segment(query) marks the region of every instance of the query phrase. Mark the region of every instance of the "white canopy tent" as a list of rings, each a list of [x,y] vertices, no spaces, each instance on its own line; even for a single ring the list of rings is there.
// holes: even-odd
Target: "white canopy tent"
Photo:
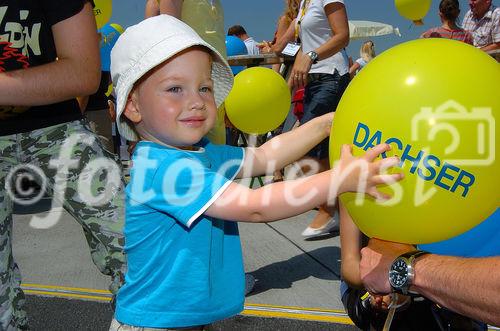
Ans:
[[[398,28],[388,24],[378,22],[368,21],[353,20],[349,20],[350,39],[352,40],[361,39],[369,37],[389,35],[390,34],[394,34],[400,37],[402,37]]]

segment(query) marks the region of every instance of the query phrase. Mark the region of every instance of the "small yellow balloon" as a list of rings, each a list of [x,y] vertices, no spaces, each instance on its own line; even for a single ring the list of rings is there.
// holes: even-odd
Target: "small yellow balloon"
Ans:
[[[109,25],[115,29],[121,34],[123,34],[124,30],[124,29],[120,24],[114,23],[110,23]]]
[[[361,155],[378,143],[388,142],[392,148],[386,156],[397,155],[401,158],[400,166],[395,169],[404,173],[405,177],[401,182],[379,188],[394,197],[386,203],[379,203],[367,196],[361,196],[357,203],[356,193],[344,193],[340,198],[362,232],[369,236],[392,241],[410,243],[429,243],[448,239],[464,232],[483,221],[498,208],[500,200],[499,186],[500,180],[500,135],[495,132],[495,124],[500,122],[500,101],[498,90],[500,83],[500,65],[483,51],[461,42],[439,38],[431,38],[407,42],[387,50],[370,62],[352,81],[344,93],[337,109],[330,139],[330,155],[332,164],[338,160],[342,144],[352,144],[354,155]]]
[[[93,10],[97,26],[98,29],[102,28],[110,19],[112,15],[112,0],[94,0],[94,2],[95,6]]]
[[[277,128],[285,119],[288,113],[291,102],[291,98],[290,91],[286,82],[279,74],[269,68],[257,67],[253,67],[242,71],[235,76],[234,85],[225,102],[227,115],[232,124],[240,130],[246,133],[255,134],[263,134],[271,131]]]
[[[395,0],[395,4],[396,8],[400,14],[402,16],[412,21],[417,25],[423,25],[423,19],[426,15],[430,8],[432,0]]]

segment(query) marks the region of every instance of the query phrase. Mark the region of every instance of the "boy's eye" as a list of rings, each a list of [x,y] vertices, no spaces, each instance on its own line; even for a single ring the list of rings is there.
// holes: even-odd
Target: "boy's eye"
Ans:
[[[182,91],[181,87],[177,86],[173,86],[175,87],[171,87],[167,89],[168,92],[177,93],[181,92]]]
[[[212,88],[208,86],[205,86],[200,88],[200,92],[212,92]]]

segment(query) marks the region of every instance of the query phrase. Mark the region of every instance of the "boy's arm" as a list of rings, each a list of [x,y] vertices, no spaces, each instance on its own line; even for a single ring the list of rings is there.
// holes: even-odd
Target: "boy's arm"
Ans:
[[[286,166],[299,159],[320,142],[329,136],[334,112],[316,118],[293,130],[279,135],[271,139],[261,146],[256,148],[246,148],[244,164],[242,168],[238,174],[237,178],[256,176],[271,173]]]
[[[357,158],[353,157],[349,146],[343,146],[341,154],[340,163],[333,169],[308,177],[271,184],[255,190],[233,182],[223,191],[207,209],[205,213],[209,216],[227,220],[251,222],[266,222],[279,220],[300,214],[326,202],[333,202],[338,194],[350,191],[362,191],[378,199],[385,199],[390,198],[376,189],[377,185],[393,182],[402,179],[402,174],[380,174],[383,170],[398,165],[400,160],[396,157],[373,161],[381,153],[390,149],[389,145],[381,144],[368,151],[363,157]],[[363,177],[362,186],[357,182]]]
[[[264,186],[254,190],[238,183],[232,182],[227,188],[207,210],[206,215],[213,217],[232,221],[253,222],[258,223],[276,221],[303,213],[326,201],[329,193],[329,188],[330,180],[332,175],[331,170],[305,178],[280,182]]]
[[[79,13],[52,26],[58,60],[47,64],[29,68],[0,73],[0,105],[32,106],[49,104],[71,99],[81,95],[91,95],[96,91],[99,85],[100,69],[98,38],[95,20],[90,3],[87,2]]]

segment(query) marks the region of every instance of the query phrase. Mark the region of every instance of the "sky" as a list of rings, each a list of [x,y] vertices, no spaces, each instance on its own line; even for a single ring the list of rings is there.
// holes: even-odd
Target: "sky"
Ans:
[[[437,13],[438,11],[439,0],[433,0],[431,8],[424,20],[424,26],[420,27],[400,16],[395,8],[393,0],[345,0],[349,20],[365,20],[383,22],[399,28],[402,36],[391,35],[371,38],[374,42],[377,53],[403,42],[418,38],[420,34],[430,28],[441,24]],[[277,20],[284,10],[285,0],[221,0],[224,12],[226,32],[229,26],[237,24],[242,25],[250,35],[258,42],[272,39],[276,28]],[[125,28],[138,22],[143,19],[145,0],[113,0],[113,11],[110,23],[118,23]],[[350,41],[347,51],[355,60],[359,55],[359,49],[362,41]],[[461,11],[459,22],[461,22],[464,15],[469,8],[468,0],[459,0]],[[494,5],[499,6],[500,0],[493,0]]]

